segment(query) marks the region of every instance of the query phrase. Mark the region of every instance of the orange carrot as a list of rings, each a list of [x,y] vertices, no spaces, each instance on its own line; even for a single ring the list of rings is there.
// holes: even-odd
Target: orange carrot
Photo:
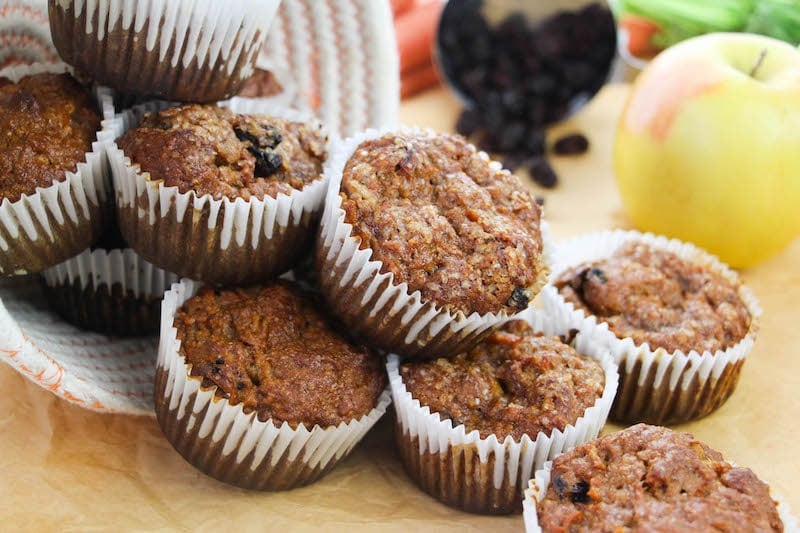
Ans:
[[[439,18],[444,4],[440,1],[418,3],[409,11],[402,14],[395,19],[395,30],[397,38],[401,73],[429,62],[432,55],[432,49]]]
[[[409,10],[414,4],[414,0],[390,0],[391,8],[394,16],[396,17],[400,14]]]
[[[624,13],[620,18],[619,23],[620,27],[626,31],[628,35],[628,42],[627,46],[630,54],[636,57],[646,58],[654,55],[658,50],[651,42],[653,35],[660,31],[660,27],[654,22],[644,17],[628,13]]]
[[[438,84],[440,81],[439,74],[431,60],[410,70],[403,72],[401,79],[401,98],[410,97],[428,88]]]

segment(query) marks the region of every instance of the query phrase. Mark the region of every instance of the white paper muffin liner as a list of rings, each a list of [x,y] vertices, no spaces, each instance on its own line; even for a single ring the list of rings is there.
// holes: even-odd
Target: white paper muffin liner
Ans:
[[[464,424],[454,427],[451,419],[443,419],[427,406],[422,406],[406,389],[399,372],[400,358],[391,353],[386,363],[396,416],[396,435],[402,461],[407,472],[423,490],[448,505],[471,512],[490,514],[518,512],[521,508],[523,492],[536,469],[560,453],[596,437],[606,421],[618,384],[617,368],[607,349],[599,345],[586,335],[578,333],[573,343],[577,351],[600,362],[605,375],[604,392],[579,419],[562,430],[555,430],[548,434],[541,432],[533,438],[525,434],[518,442],[508,435],[502,442],[494,435],[482,439],[478,430],[468,431]],[[535,331],[540,331],[547,335],[561,335],[570,332],[566,323],[530,309],[519,317],[529,321]]]
[[[103,222],[110,185],[104,148],[98,139],[103,135],[100,131],[97,140],[92,143],[92,150],[86,153],[84,161],[78,163],[76,172],[66,172],[66,178],[47,187],[37,187],[36,192],[12,202],[5,198],[0,201],[0,275],[36,273],[79,253],[90,245],[100,232]],[[43,73],[62,73],[68,70],[65,64],[48,64],[22,65],[3,69],[0,74],[15,83],[25,76]],[[106,89],[97,89],[98,112],[102,113],[111,97]]]
[[[645,422],[652,424],[666,424],[683,422],[703,417],[718,408],[734,390],[745,358],[752,348],[758,332],[761,309],[753,293],[745,285],[740,285],[739,295],[749,310],[751,317],[750,329],[742,340],[730,348],[713,353],[692,351],[687,354],[680,351],[668,353],[662,348],[651,349],[647,343],[637,346],[630,338],[620,339],[608,330],[608,325],[593,316],[587,316],[564,299],[551,284],[542,290],[542,305],[545,312],[565,317],[576,328],[591,335],[608,347],[619,367],[620,375],[619,391],[610,415],[612,420],[628,423]],[[604,231],[580,236],[556,245],[553,257],[552,275],[553,280],[564,271],[581,263],[610,256],[622,244],[634,240],[674,253],[686,261],[703,266],[734,283],[739,283],[738,275],[712,255],[691,244],[659,236],[631,231]]]
[[[114,183],[118,216],[123,236],[133,249],[146,260],[168,271],[194,279],[216,284],[234,284],[256,282],[274,277],[291,267],[294,262],[306,252],[306,243],[310,242],[323,201],[326,184],[323,177],[288,195],[279,194],[274,198],[265,195],[263,199],[214,199],[210,194],[198,195],[193,191],[181,193],[176,186],[166,187],[162,180],[153,180],[148,172],[144,172],[116,145],[116,138],[140,123],[145,112],[156,112],[171,104],[161,101],[152,101],[117,115],[107,123],[112,135],[105,138]],[[307,114],[294,110],[271,106],[268,102],[234,99],[219,103],[235,112],[261,113],[318,127],[324,134],[325,128]]]
[[[154,266],[140,257],[130,248],[108,250],[104,249],[86,250],[80,254],[44,271],[43,276],[49,301],[65,319],[80,326],[103,333],[124,336],[151,334],[158,332],[160,301],[165,291],[178,280],[178,276]],[[112,295],[117,289],[122,296],[116,301]],[[92,290],[91,295],[83,294],[87,290]]]
[[[523,511],[524,524],[526,533],[542,533],[538,520],[537,504],[546,496],[550,482],[552,466],[552,461],[547,461],[543,466],[535,472],[535,476],[529,480],[528,485],[524,492]],[[777,495],[772,490],[769,495],[777,504],[777,510],[784,527],[784,533],[800,533],[800,528],[788,505]]]
[[[175,448],[186,460],[205,473],[222,481],[246,488],[262,490],[282,490],[311,483],[327,472],[345,457],[385,412],[391,401],[388,389],[381,392],[375,408],[359,419],[326,428],[315,426],[309,429],[301,424],[294,430],[285,422],[280,426],[258,420],[256,412],[245,413],[241,404],[231,405],[226,399],[215,397],[216,388],[201,388],[202,378],[190,375],[191,367],[179,353],[180,345],[173,323],[175,312],[201,287],[199,283],[184,279],[165,293],[162,309],[162,322],[155,381],[155,398],[157,418],[165,435]]]
[[[101,83],[130,92],[174,100],[210,102],[228,97],[236,93],[244,80],[252,74],[255,61],[281,0],[195,0],[191,2],[177,2],[166,0],[49,0],[48,4],[53,41],[61,56],[66,62],[90,74]]]
[[[378,348],[407,357],[446,357],[469,349],[493,329],[514,316],[504,312],[466,315],[436,305],[433,301],[423,299],[419,291],[410,292],[406,283],[395,283],[393,273],[381,273],[382,262],[371,259],[372,249],[359,249],[360,240],[352,235],[352,225],[345,222],[345,213],[341,206],[340,188],[344,166],[361,143],[390,133],[435,136],[435,132],[418,128],[400,127],[381,130],[369,129],[338,143],[332,143],[324,171],[328,187],[324,208],[316,243],[316,263],[321,289],[331,307],[342,321],[358,336]],[[541,230],[543,249],[538,278],[530,290],[531,302],[546,281],[550,243],[547,225],[542,219]],[[500,163],[490,161],[484,152],[479,153],[496,173],[502,169]]]

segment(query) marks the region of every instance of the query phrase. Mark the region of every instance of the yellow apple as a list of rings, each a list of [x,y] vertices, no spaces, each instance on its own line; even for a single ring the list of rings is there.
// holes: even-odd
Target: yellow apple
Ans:
[[[692,38],[667,49],[650,62],[634,83],[618,125],[614,149],[614,172],[625,209],[638,228],[696,243],[735,267],[746,267],[778,252],[800,234],[800,50],[784,42],[759,35],[739,33],[718,33]]]

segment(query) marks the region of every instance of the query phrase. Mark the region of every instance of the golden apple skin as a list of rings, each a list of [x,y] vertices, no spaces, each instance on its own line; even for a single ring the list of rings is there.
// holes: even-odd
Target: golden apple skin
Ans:
[[[746,34],[710,34],[680,43],[655,58],[636,80],[619,122],[614,147],[614,170],[623,205],[637,228],[692,242],[712,252],[734,267],[748,267],[778,252],[800,234],[800,51],[785,43],[770,38]],[[754,78],[749,75],[766,49]]]

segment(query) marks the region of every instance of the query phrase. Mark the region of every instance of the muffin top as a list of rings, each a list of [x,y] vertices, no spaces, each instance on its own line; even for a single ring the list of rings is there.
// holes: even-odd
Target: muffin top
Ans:
[[[318,130],[308,125],[265,115],[238,114],[228,109],[212,105],[191,104],[166,109],[154,114],[147,114],[139,126],[128,131],[116,142],[120,148],[144,172],[149,172],[152,180],[162,180],[165,186],[176,186],[181,193],[194,192],[199,195],[208,194],[217,199],[277,197],[278,193],[289,194],[321,178],[322,165],[326,157],[326,139]]]
[[[373,409],[386,382],[385,373],[379,358],[342,337],[312,299],[292,283],[280,281],[269,285],[224,289],[203,288],[177,311],[174,322],[181,345],[180,352],[191,367],[191,375],[202,377],[204,387],[217,386],[216,395],[228,399],[231,405],[242,404],[246,412],[256,411],[261,422],[270,419],[277,425],[286,422],[295,428],[302,422],[309,429],[315,425],[326,427],[359,418]]]
[[[538,520],[543,531],[677,531],[783,531],[783,527],[767,485],[758,479],[751,470],[732,466],[723,460],[723,455],[685,433],[675,432],[663,427],[640,424],[586,443],[556,457],[553,462],[549,487],[545,496],[537,505]]]
[[[14,203],[23,196],[34,194],[37,187],[47,187],[66,178],[66,172],[76,172],[78,163],[86,160],[86,153],[92,151],[92,144],[100,127],[101,119],[90,91],[68,74],[41,73],[24,77],[17,83],[0,83],[0,140],[0,199],[5,198]]]
[[[533,440],[539,432],[549,433],[556,429],[562,430],[569,424],[574,424],[602,395],[604,388],[604,372],[598,362],[580,354],[559,338],[536,335],[525,321],[511,321],[472,350],[452,358],[403,363],[399,368],[406,390],[424,406],[428,406],[432,413],[438,412],[442,419],[451,419],[454,426],[464,424],[467,431],[478,430],[483,439],[493,434],[502,442],[508,435],[518,441],[525,433]]]
[[[364,142],[355,151],[345,166],[341,186],[342,207],[346,213],[345,221],[353,226],[352,235],[360,240],[360,248],[372,250],[372,258],[383,263],[382,272],[392,272],[396,283],[408,283],[409,292],[419,290],[423,298],[464,313],[515,312],[528,306],[543,267],[540,209],[532,195],[513,174],[493,169],[462,136],[454,135],[427,136],[388,134],[377,139]]]
[[[738,291],[738,286],[706,267],[688,262],[673,253],[651,247],[641,242],[632,241],[622,246],[610,257],[571,268],[558,276],[555,285],[564,298],[578,309],[607,323],[610,331],[620,338],[630,337],[638,345],[647,342],[652,349],[660,347],[670,352],[680,350],[686,353],[693,349],[701,353],[727,349],[743,339],[750,328],[751,316]]]

